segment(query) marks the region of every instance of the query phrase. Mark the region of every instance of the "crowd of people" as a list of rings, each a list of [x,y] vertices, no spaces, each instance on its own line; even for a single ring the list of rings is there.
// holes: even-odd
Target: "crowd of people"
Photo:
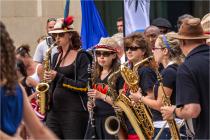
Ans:
[[[30,45],[24,44],[16,48],[4,24],[0,21],[0,34],[1,38],[0,55],[1,77],[0,81],[1,89],[1,126],[0,135],[1,139],[115,139],[140,139],[136,129],[130,119],[129,114],[124,113],[125,109],[115,104],[118,99],[114,94],[118,95],[123,94],[131,102],[126,106],[134,111],[135,104],[142,103],[147,106],[152,118],[154,129],[151,139],[172,139],[174,135],[171,125],[165,125],[172,120],[175,122],[178,132],[179,137],[183,139],[209,139],[209,74],[210,16],[210,12],[201,19],[185,14],[179,17],[177,23],[178,33],[172,31],[172,25],[167,19],[163,18],[154,19],[149,26],[145,29],[144,33],[135,32],[123,38],[123,18],[118,18],[116,25],[119,32],[110,37],[101,38],[99,43],[95,45],[91,51],[87,52],[81,48],[82,43],[79,34],[74,28],[74,19],[70,16],[65,19],[61,18],[48,18],[46,28],[47,36],[40,38],[34,56],[30,56]],[[123,119],[124,124],[120,126],[120,131],[114,135],[106,130],[106,120],[111,116],[115,116],[119,119],[117,112],[122,114],[121,119]],[[134,92],[126,79],[120,74],[121,66],[126,67],[138,75],[138,91]],[[42,81],[50,85],[46,95],[47,100],[44,114],[40,112],[40,93],[35,89]],[[152,56],[152,60],[139,66],[135,72],[135,65]],[[87,88],[89,80],[91,80],[92,85]],[[89,115],[90,110],[93,114],[90,119]],[[89,66],[91,66],[91,71],[87,71]],[[142,127],[139,121],[138,127]],[[49,55],[48,61],[46,55]],[[113,79],[113,74],[116,74]]]

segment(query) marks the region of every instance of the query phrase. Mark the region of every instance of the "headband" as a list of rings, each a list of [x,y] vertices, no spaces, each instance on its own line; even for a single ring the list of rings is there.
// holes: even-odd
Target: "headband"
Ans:
[[[170,45],[169,44],[165,35],[163,35],[163,41],[166,47],[166,48],[171,49]]]

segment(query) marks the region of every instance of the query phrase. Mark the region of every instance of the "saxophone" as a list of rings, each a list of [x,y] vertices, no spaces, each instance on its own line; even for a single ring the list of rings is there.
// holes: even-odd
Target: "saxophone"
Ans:
[[[38,106],[38,112],[43,115],[45,115],[46,111],[47,107],[48,109],[49,95],[48,93],[49,89],[49,84],[46,80],[45,77],[45,73],[46,71],[50,71],[51,67],[50,68],[51,52],[54,47],[56,47],[56,43],[55,43],[53,44],[52,44],[50,48],[46,51],[44,58],[43,66],[44,72],[43,78],[40,83],[36,86],[37,95],[38,99],[37,98]]]
[[[152,137],[154,133],[154,128],[152,120],[152,116],[150,111],[148,107],[143,103],[141,101],[137,103],[132,104],[130,99],[127,97],[126,97],[124,92],[122,91],[114,103],[123,109],[135,131],[141,140],[142,139],[152,139]],[[128,85],[130,90],[133,92],[137,92],[139,87],[138,86],[139,79],[136,71],[140,65],[150,61],[153,57],[149,57],[141,61],[134,66],[134,69],[135,71],[130,70],[129,68],[123,65],[121,65],[121,74]]]
[[[122,130],[120,129],[121,125],[123,129],[122,131],[127,129],[126,125],[125,124],[124,116],[123,112],[120,112],[116,110],[115,111],[116,116],[111,116],[106,119],[105,124],[105,129],[110,135],[114,135],[118,134],[118,138],[125,138],[125,136],[124,132],[121,133],[118,131]],[[117,78],[119,74],[120,76],[120,69],[114,72],[108,77],[108,81],[109,89],[107,95],[110,96],[113,101],[113,106],[115,106],[115,102],[118,96],[117,91],[115,89],[116,82],[116,78]],[[122,65],[125,65],[129,62],[126,62]]]
[[[159,69],[156,69],[156,73],[160,88],[159,90],[158,88],[158,94],[160,93],[162,96],[162,102],[164,106],[171,106],[170,99],[166,96],[163,86],[162,77],[158,70]],[[168,126],[169,124],[169,129],[171,134],[172,140],[178,140],[182,139],[180,137],[179,130],[174,119],[170,120],[167,120]]]

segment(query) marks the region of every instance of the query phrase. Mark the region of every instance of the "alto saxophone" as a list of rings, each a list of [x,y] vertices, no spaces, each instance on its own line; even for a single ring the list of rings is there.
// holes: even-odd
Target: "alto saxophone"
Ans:
[[[50,62],[51,58],[51,52],[54,47],[56,47],[56,43],[52,44],[50,48],[46,51],[44,58],[43,64],[44,74],[43,78],[40,83],[36,86],[37,95],[38,99],[37,98],[38,106],[38,112],[43,115],[45,115],[46,111],[47,107],[48,109],[49,95],[48,93],[49,89],[49,84],[46,80],[45,77],[45,73],[46,71],[50,71],[51,69],[50,64],[51,66]]]
[[[170,99],[166,96],[163,86],[162,77],[158,70],[159,69],[156,69],[156,73],[160,88],[159,90],[158,88],[158,94],[161,94],[162,96],[162,102],[164,106],[171,106],[171,104]],[[178,140],[182,139],[180,137],[179,130],[176,124],[176,122],[173,118],[172,120],[167,120],[168,126],[169,124],[169,129],[171,134],[172,140]]]
[[[126,109],[124,110],[130,122],[140,139],[152,139],[154,133],[154,129],[151,112],[150,111],[148,107],[143,103],[140,101],[137,103],[132,104],[130,99],[127,97],[126,97],[124,92],[121,92],[117,99],[116,104],[121,106]],[[141,61],[134,66],[134,69],[135,71],[130,70],[128,67],[122,65],[121,68],[121,73],[126,83],[129,87],[129,89],[133,92],[137,92],[139,87],[138,85],[139,79],[139,77],[137,71],[138,67],[143,64],[150,61],[153,57],[149,57]]]

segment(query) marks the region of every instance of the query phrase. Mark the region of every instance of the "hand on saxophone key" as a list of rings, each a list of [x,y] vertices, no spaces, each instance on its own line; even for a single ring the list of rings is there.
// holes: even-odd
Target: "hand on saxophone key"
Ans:
[[[44,75],[44,79],[48,82],[50,82],[55,79],[57,72],[53,70],[49,70],[51,71],[45,71]]]
[[[131,100],[135,102],[139,102],[142,98],[143,97],[141,89],[140,89],[135,93],[134,93],[130,91],[130,93],[129,97]]]
[[[163,120],[170,120],[174,119],[174,117],[173,113],[175,112],[176,106],[165,106],[161,107],[161,110],[160,110],[162,114]]]
[[[122,112],[122,109],[119,107],[114,105],[111,107],[113,107],[115,111],[120,112]]]

